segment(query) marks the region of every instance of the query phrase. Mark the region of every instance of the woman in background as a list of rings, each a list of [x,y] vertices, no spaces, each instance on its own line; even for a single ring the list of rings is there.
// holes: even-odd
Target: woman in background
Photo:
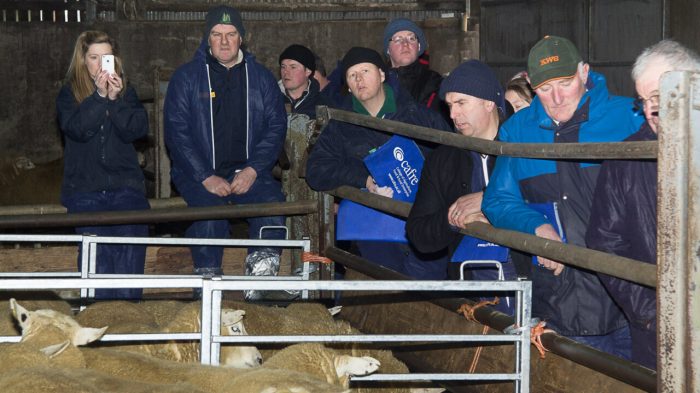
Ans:
[[[69,68],[62,88],[57,98],[57,113],[65,144],[64,159],[64,171],[61,194],[61,201],[69,213],[149,209],[149,205],[145,195],[144,177],[132,142],[148,135],[148,123],[147,114],[133,88],[127,86],[116,41],[102,31],[84,31],[77,39]],[[144,274],[145,246],[115,245],[98,245],[97,250],[96,274]],[[76,233],[106,236],[148,236],[148,225],[77,226]],[[96,297],[104,299],[140,299],[143,289],[96,289]],[[102,59],[104,55],[113,55],[114,73],[102,69]]]
[[[534,93],[529,84],[526,71],[522,71],[513,76],[506,86],[505,98],[510,103],[516,113],[523,108],[529,107],[531,102],[534,97]]]

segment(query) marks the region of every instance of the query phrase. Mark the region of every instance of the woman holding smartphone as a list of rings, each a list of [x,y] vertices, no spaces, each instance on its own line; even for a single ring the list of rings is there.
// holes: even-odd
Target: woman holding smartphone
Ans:
[[[149,205],[145,195],[144,177],[133,145],[133,141],[148,136],[148,115],[139,100],[134,89],[126,84],[116,41],[102,31],[84,31],[77,39],[64,84],[57,98],[57,113],[65,144],[64,159],[64,173],[60,200],[70,213],[104,211],[116,211],[148,209]],[[113,245],[98,245],[96,273],[144,274],[145,246]],[[118,225],[112,226],[76,227],[76,233],[106,236],[148,236],[148,225]],[[96,297],[104,299],[140,299],[143,289],[96,289]],[[105,67],[111,63],[115,70],[103,70],[103,58]],[[80,269],[80,257],[77,264]]]

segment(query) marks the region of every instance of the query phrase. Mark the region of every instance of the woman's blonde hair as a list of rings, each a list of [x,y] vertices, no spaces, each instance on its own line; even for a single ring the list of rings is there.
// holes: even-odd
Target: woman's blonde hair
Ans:
[[[94,44],[106,43],[110,45],[115,59],[115,72],[120,75],[123,81],[125,87],[127,82],[123,71],[121,58],[119,56],[119,49],[116,41],[105,32],[92,30],[82,32],[77,39],[75,45],[70,65],[65,78],[65,83],[70,85],[77,103],[80,103],[94,92],[96,88],[93,78],[90,75],[85,62],[85,57],[90,46]],[[124,95],[125,89],[121,90],[120,95]]]

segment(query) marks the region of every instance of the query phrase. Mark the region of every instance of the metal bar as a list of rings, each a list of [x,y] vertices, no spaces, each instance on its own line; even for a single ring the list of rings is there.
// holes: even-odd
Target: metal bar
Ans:
[[[537,255],[544,256],[571,265],[607,274],[652,287],[656,287],[656,267],[647,263],[578,246],[556,242],[535,236],[519,232],[495,228],[488,224],[476,222],[468,225],[466,229],[459,231],[465,234]],[[338,197],[348,199],[401,217],[406,218],[410,212],[411,204],[394,200],[347,186],[342,186],[328,193]]]
[[[475,381],[482,380],[503,381],[516,380],[522,376],[519,374],[486,374],[472,373],[468,374],[464,373],[423,373],[401,374],[385,374],[380,373],[359,377],[352,377],[351,381],[438,381],[451,381],[458,380]]]
[[[657,364],[659,372],[659,392],[697,391],[700,387],[700,294],[697,287],[700,277],[700,239],[698,234],[700,219],[698,201],[700,197],[700,144],[699,138],[700,118],[700,73],[672,72],[663,75],[660,84],[661,97],[660,114],[658,180],[658,196],[657,261],[659,276],[658,299],[658,345]]]
[[[545,333],[541,337],[543,343],[551,352],[589,368],[643,390],[651,392],[656,391],[656,372],[634,363],[592,348],[555,333]],[[325,255],[338,263],[363,274],[371,277],[384,280],[389,279],[393,280],[410,279],[410,278],[392,270],[382,267],[367,260],[334,247],[325,249]],[[476,309],[474,316],[478,322],[501,332],[508,327],[514,324],[514,318],[494,310],[489,307],[481,307]],[[455,312],[463,303],[474,305],[475,303],[465,298],[436,299],[434,295],[428,292],[420,293],[420,295],[430,302],[451,312]],[[416,284],[421,281],[411,281]]]
[[[398,335],[365,334],[361,335],[325,335],[281,336],[225,336],[214,339],[213,342],[224,343],[281,343],[324,342],[340,343],[355,342],[366,342],[370,343],[383,342],[461,342],[468,341],[502,343],[508,343],[521,340],[521,335],[423,335],[419,334],[411,335]]]
[[[481,139],[409,124],[391,120],[380,119],[343,110],[320,107],[328,111],[328,115],[331,119],[380,130],[413,138],[475,151],[482,153],[494,155],[505,155],[516,157],[555,159],[657,159],[657,143],[652,141],[632,142],[593,143],[508,143]]]
[[[177,246],[200,245],[228,246],[249,247],[263,247],[267,246],[297,248],[303,248],[308,244],[309,240],[255,239],[215,239],[193,238],[159,238],[137,237],[115,237],[85,236],[86,241],[90,243],[103,244],[133,244],[156,245],[170,245]]]
[[[49,214],[41,216],[33,215],[0,216],[0,228],[35,228],[78,226],[99,225],[111,225],[187,221],[193,221],[211,219],[225,219],[264,216],[287,215],[301,215],[315,212],[317,207],[315,201],[306,200],[302,201],[238,205],[208,207],[156,209],[142,210],[97,212],[65,214]]]
[[[180,279],[168,278],[91,278],[81,279],[77,278],[33,279],[6,279],[2,281],[3,289],[8,290],[14,289],[27,290],[39,288],[45,289],[94,288],[198,288],[203,286],[203,280],[207,282],[207,290],[221,290],[232,291],[252,289],[263,290],[298,290],[302,289],[319,290],[383,291],[512,291],[523,290],[530,282],[508,281],[445,281],[429,280],[421,281],[391,280],[355,281],[311,281],[291,280],[277,276],[278,280],[226,280],[214,281],[201,278],[184,278]]]

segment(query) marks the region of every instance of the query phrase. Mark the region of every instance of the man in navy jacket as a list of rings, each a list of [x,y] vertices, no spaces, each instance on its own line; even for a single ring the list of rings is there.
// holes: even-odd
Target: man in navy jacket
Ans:
[[[657,200],[657,161],[611,160],[602,163],[591,211],[591,216],[586,237],[587,247],[653,264],[656,264]],[[637,132],[626,139],[626,141],[657,141],[659,101],[659,84],[661,75],[665,72],[683,70],[700,70],[700,58],[693,52],[672,40],[664,40],[644,50],[636,60],[632,73],[639,96],[638,102],[647,120]],[[652,369],[656,369],[656,294],[655,289],[599,273],[602,281],[629,321],[632,341],[632,360]]]
[[[192,61],[178,68],[170,81],[164,106],[165,138],[172,160],[172,181],[189,206],[215,206],[229,204],[276,202],[285,200],[279,182],[272,177],[271,171],[282,148],[286,133],[286,115],[282,96],[272,73],[241,48],[245,31],[239,11],[227,6],[218,6],[209,11],[206,18],[205,36]],[[251,249],[246,260],[246,275],[275,275],[279,268],[279,249]],[[195,273],[205,275],[221,275],[221,263],[223,252],[222,247],[192,247]],[[187,231],[187,237],[208,238],[223,238],[228,236],[229,224],[227,220],[196,221]],[[284,230],[269,230],[260,235],[262,226],[283,226],[285,221],[283,216],[270,217],[256,217],[248,219],[250,238],[284,238]],[[255,297],[255,292],[247,292],[247,298]]]

